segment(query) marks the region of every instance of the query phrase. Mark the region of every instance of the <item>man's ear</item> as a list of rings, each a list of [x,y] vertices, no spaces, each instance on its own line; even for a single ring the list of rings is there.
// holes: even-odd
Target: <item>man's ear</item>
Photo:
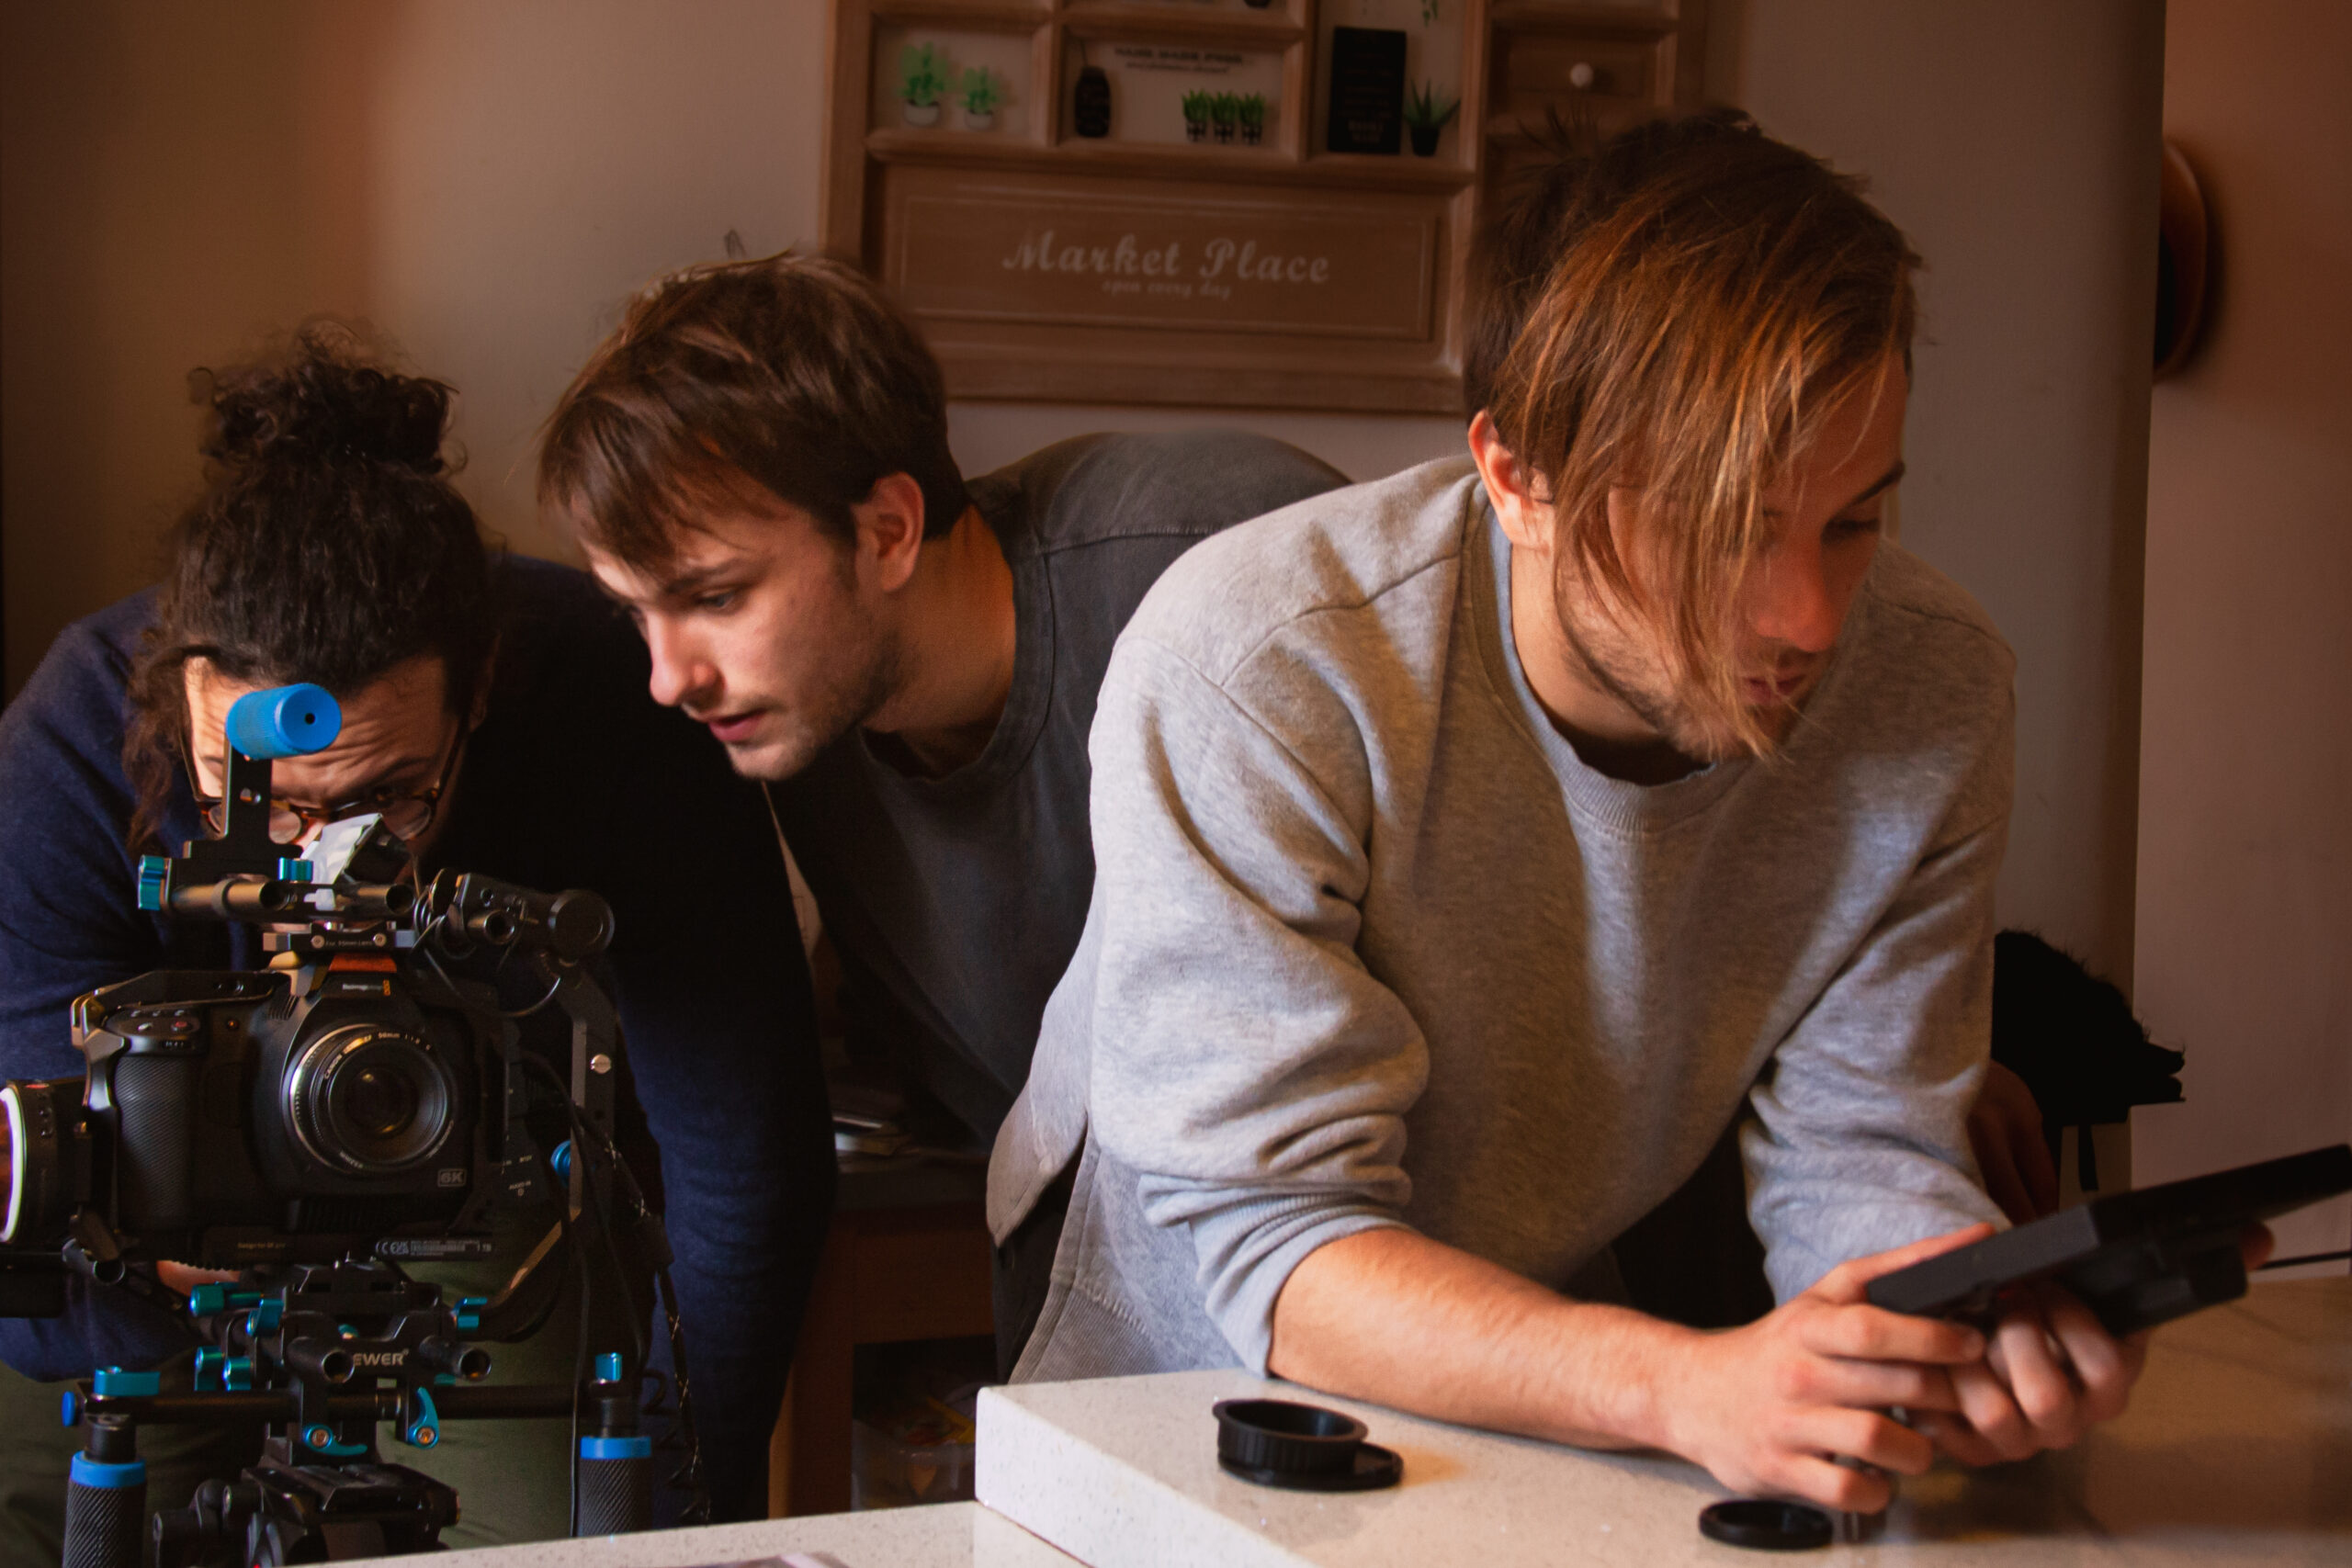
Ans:
[[[1537,475],[1507,446],[1488,412],[1482,409],[1474,416],[1466,434],[1470,450],[1501,527],[1515,547],[1548,555],[1554,544],[1554,514],[1550,504],[1541,498]]]
[[[494,634],[476,678],[467,725],[468,732],[478,728],[487,716],[495,678],[501,634]]]
[[[877,586],[885,592],[896,592],[913,577],[924,532],[925,504],[922,488],[910,475],[899,472],[884,475],[875,482],[866,498],[852,508],[856,529],[856,551],[862,573],[870,560]]]

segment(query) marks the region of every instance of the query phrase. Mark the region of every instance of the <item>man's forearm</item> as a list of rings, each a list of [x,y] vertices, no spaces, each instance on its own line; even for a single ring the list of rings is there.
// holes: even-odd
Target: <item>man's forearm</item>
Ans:
[[[1269,1363],[1276,1376],[1453,1422],[1594,1448],[1666,1446],[1663,1387],[1670,1363],[1687,1353],[1694,1333],[1620,1307],[1574,1302],[1500,1267],[1406,1229],[1388,1228],[1358,1233],[1317,1248],[1295,1269],[1276,1302]]]

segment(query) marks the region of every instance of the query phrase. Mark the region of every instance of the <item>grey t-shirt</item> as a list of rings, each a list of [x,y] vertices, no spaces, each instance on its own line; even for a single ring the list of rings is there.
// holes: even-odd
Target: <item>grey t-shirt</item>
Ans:
[[[1066,440],[969,484],[973,502],[997,536],[1013,577],[1017,634],[1014,671],[1005,710],[980,757],[950,773],[926,779],[901,770],[865,731],[854,729],[772,794],[783,829],[842,961],[852,1044],[877,1048],[987,1146],[1025,1079],[1045,1002],[1076,947],[1092,883],[1087,742],[1100,682],[1115,639],[1147,591],[1170,563],[1200,540],[1229,525],[1346,483],[1344,476],[1286,444],[1231,431],[1091,436]]]
[[[1468,463],[1456,459],[1315,499],[1209,541],[1170,570],[1135,615],[1105,673],[1092,743],[1097,884],[1079,952],[1048,1006],[1031,1082],[1000,1135],[990,1172],[990,1224],[1004,1235],[1082,1145],[1048,1296],[1014,1376],[1047,1380],[1229,1364],[1264,1367],[1273,1304],[1292,1268],[1319,1246],[1368,1227],[1406,1225],[1557,1289],[1571,1289],[1616,1236],[1684,1181],[1743,1107],[1751,1218],[1783,1297],[1842,1260],[1996,1215],[1975,1182],[1963,1123],[1987,1055],[1992,891],[2010,809],[2010,655],[1968,597],[1892,543],[1878,551],[1832,665],[1775,760],[1730,761],[1649,788],[1586,767],[1530,693],[1510,637],[1509,550]]]

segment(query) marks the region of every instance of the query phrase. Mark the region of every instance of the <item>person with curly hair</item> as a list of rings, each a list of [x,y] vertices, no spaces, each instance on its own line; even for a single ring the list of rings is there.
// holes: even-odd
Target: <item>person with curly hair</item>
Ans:
[[[206,378],[205,484],[175,527],[163,581],[63,631],[0,722],[0,1075],[41,1079],[80,1072],[66,1018],[75,996],[150,970],[260,967],[255,931],[142,912],[132,898],[138,858],[218,830],[226,710],[243,693],[298,681],[325,686],[343,706],[343,733],[325,750],[276,764],[273,831],[289,841],[356,812],[379,811],[432,868],[451,866],[542,889],[592,888],[612,904],[617,931],[596,977],[616,1006],[626,1048],[621,1146],[668,1217],[704,1468],[718,1517],[763,1517],[767,1444],[831,1201],[834,1166],[809,994],[781,852],[765,807],[693,725],[649,699],[644,646],[582,572],[492,551],[451,478],[447,442],[451,388],[377,364],[348,330],[319,323],[271,358]],[[57,1427],[55,1394],[34,1384],[113,1364],[187,1374],[186,1318],[78,1283],[66,1318],[0,1322],[6,1374],[0,1557],[55,1562],[71,1434]],[[442,1448],[413,1461],[459,1487],[468,1541],[566,1535],[566,1422],[451,1423]],[[254,1434],[157,1427],[145,1438],[156,1506],[179,1506],[196,1481],[247,1462]],[[493,1347],[502,1381],[572,1381],[568,1313],[525,1344]],[[569,1066],[569,1033],[552,1011],[525,1021],[526,1046]],[[494,1283],[448,1278],[452,1292]]]

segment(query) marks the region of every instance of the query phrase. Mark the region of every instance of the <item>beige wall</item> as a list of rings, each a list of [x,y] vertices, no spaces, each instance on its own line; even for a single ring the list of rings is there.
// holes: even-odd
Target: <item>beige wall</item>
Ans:
[[[2002,909],[2131,976],[2137,852],[2140,995],[2162,1033],[2192,1045],[2191,1104],[2143,1122],[2148,1171],[2182,1170],[2352,1132],[2346,812],[2352,545],[2344,287],[2352,249],[2347,10],[2334,0],[2174,0],[2173,124],[2211,171],[2224,227],[2226,299],[2205,359],[2158,395],[2156,453],[2143,466],[2159,9],[2140,0],[1717,0],[1710,79],[1775,130],[1861,173],[1929,259],[1904,513],[1905,538],[1983,598],[2020,653],[2019,806]],[[562,553],[529,507],[527,455],[534,424],[630,289],[655,272],[715,254],[730,228],[759,251],[814,235],[824,0],[0,0],[0,409],[5,411],[6,676],[13,693],[60,626],[148,580],[161,527],[197,474],[184,376],[316,310],[369,317],[422,367],[459,385],[466,488],[491,525],[525,550]],[[956,454],[978,469],[1070,432],[1216,417],[1288,437],[1363,477],[1457,448],[1453,421],[973,405],[955,411]],[[2153,468],[2145,739],[2137,734],[2141,485]]]
[[[2204,344],[2186,373],[2156,389],[2150,464],[2138,974],[2140,1005],[2160,1038],[2188,1049],[2184,1105],[2143,1110],[2133,1120],[2136,1173],[2154,1180],[2352,1138],[2352,9],[2335,0],[2170,0],[2165,122],[2199,171],[2213,211],[2219,251],[2218,294]],[[2290,1253],[2343,1248],[2352,1229],[2352,1203],[2339,1201],[2283,1223],[2280,1241]]]
[[[311,312],[364,317],[461,395],[455,430],[471,458],[461,483],[490,525],[527,552],[564,554],[529,504],[529,447],[536,424],[631,289],[660,271],[718,254],[729,229],[757,253],[815,236],[825,8],[822,0],[240,0],[220,6],[181,0],[6,0],[4,158],[0,185],[7,691],[16,690],[61,626],[150,580],[158,536],[198,473],[187,371],[234,356]],[[999,406],[956,410],[952,439],[967,468],[990,468],[1063,434],[1216,418],[1294,440],[1362,478],[1459,448],[1451,420],[1171,414]]]
[[[676,7],[634,0],[119,1],[65,6],[7,0],[0,232],[4,232],[7,680],[13,692],[60,625],[147,580],[158,531],[198,472],[184,377],[318,310],[369,318],[421,367],[462,389],[457,431],[471,458],[463,484],[492,526],[526,550],[559,551],[528,504],[529,433],[628,290],[656,271],[715,254],[730,227],[758,248],[813,234],[823,13],[820,0],[702,0]]]
[[[2003,923],[2036,928],[2127,986],[2132,969],[2139,670],[2138,597],[2154,256],[2162,10],[2144,0],[1748,0],[1724,17],[1739,66],[1739,99],[1768,129],[1870,178],[1871,193],[1927,259],[1901,511],[1903,539],[1980,598],[2018,655],[2018,792],[1998,907]]]
[[[457,431],[472,459],[462,481],[490,525],[522,549],[562,553],[528,504],[532,429],[629,289],[657,271],[715,254],[730,228],[756,251],[813,235],[821,101],[822,0],[246,0],[201,6],[185,0],[6,1],[5,353],[7,676],[13,691],[59,626],[147,579],[158,531],[197,472],[184,374],[317,310],[365,316],[462,392]],[[1958,0],[1889,7],[1874,0],[1718,0],[1712,75],[1772,129],[1863,173],[1930,260],[1904,514],[1906,538],[1984,599],[2020,652],[2019,812],[2002,906],[2120,972],[2129,970],[2139,513],[2158,48],[2154,9],[2137,0]],[[967,468],[987,468],[1065,433],[1215,418],[1292,438],[1362,478],[1459,447],[1454,421],[972,405],[955,410],[952,439]]]

